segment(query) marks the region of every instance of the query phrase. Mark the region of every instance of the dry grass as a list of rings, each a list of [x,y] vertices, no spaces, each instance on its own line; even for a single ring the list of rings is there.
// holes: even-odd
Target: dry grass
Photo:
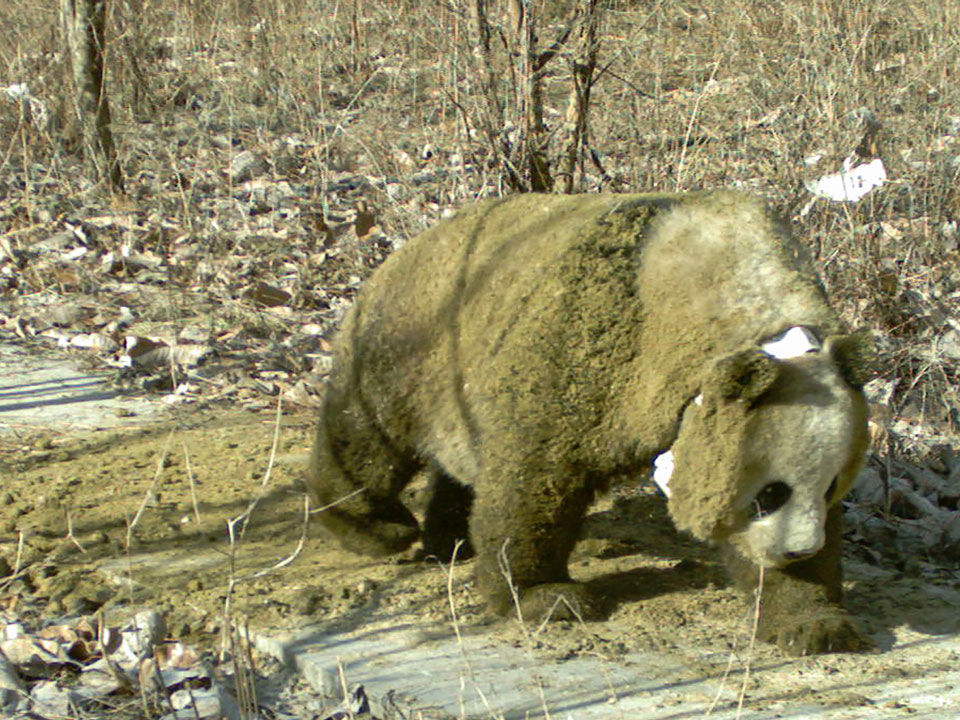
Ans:
[[[607,175],[588,162],[579,190],[684,190],[734,184],[756,188],[798,221],[798,232],[819,258],[828,292],[850,322],[880,332],[897,409],[923,420],[954,425],[960,403],[949,389],[956,381],[956,358],[932,352],[930,346],[960,318],[956,187],[960,168],[960,86],[953,77],[960,59],[960,7],[901,0],[846,3],[830,0],[635,3],[609,2],[601,25],[600,77],[593,90],[589,142]],[[132,205],[159,225],[166,220],[203,239],[204,254],[184,271],[186,281],[210,270],[202,260],[221,256],[238,242],[229,225],[210,226],[235,188],[226,171],[241,149],[255,147],[268,157],[272,179],[289,179],[310,190],[295,197],[298,223],[319,216],[321,227],[343,209],[332,185],[350,173],[369,179],[362,191],[386,237],[399,242],[435,220],[445,209],[475,197],[506,192],[506,176],[479,128],[486,98],[477,76],[466,3],[456,0],[415,3],[404,0],[317,2],[229,0],[124,0],[111,4],[109,78],[116,130]],[[26,82],[51,113],[45,124],[16,102],[0,97],[0,196],[8,199],[0,223],[6,234],[79,212],[90,184],[78,174],[52,9],[34,0],[0,8],[0,86]],[[810,199],[802,180],[838,170],[843,157],[882,157],[893,181],[855,206],[817,202],[800,214]],[[508,109],[517,97],[506,6],[492,5],[494,93]],[[551,134],[562,126],[571,87],[570,59],[563,52],[544,69],[544,117]],[[533,1],[541,46],[551,42],[564,18],[564,3]],[[180,317],[191,300],[171,291],[167,308],[157,308],[158,320]],[[363,276],[382,257],[358,241],[355,272]],[[303,267],[294,284],[307,289],[330,278]],[[175,239],[158,230],[154,251],[168,250]],[[502,139],[509,144],[513,119],[506,116]],[[823,156],[816,168],[804,164],[813,155]],[[217,312],[240,313],[223,302]]]

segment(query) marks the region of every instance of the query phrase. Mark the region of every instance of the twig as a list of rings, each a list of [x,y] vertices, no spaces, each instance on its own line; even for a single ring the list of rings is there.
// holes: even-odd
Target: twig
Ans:
[[[87,554],[87,551],[75,537],[73,531],[72,515],[69,506],[66,506],[65,512],[67,527],[67,537],[83,554]]]
[[[454,577],[453,573],[457,556],[464,543],[463,539],[459,539],[455,542],[447,572],[447,594],[451,615],[451,620],[459,647],[463,652],[463,640],[460,632],[459,621],[454,600],[453,591],[453,583]]]
[[[491,717],[497,717],[486,695],[476,680],[474,669],[464,646],[453,592],[454,572],[455,565],[458,554],[464,543],[464,540],[456,540],[447,570],[447,594],[451,615],[451,619],[459,650],[471,682],[481,701]],[[465,682],[461,674],[460,683],[460,694],[459,698],[461,707],[460,717],[465,717],[466,712],[464,705],[463,693]]]
[[[256,578],[264,576],[276,570],[291,564],[301,552],[306,540],[310,514],[309,501],[309,495],[304,493],[304,517],[301,531],[301,535],[295,550],[287,557],[268,568],[259,571],[243,578],[241,580]]]
[[[582,616],[578,609],[562,594],[558,594],[553,603],[533,634],[535,636],[539,635],[546,627],[553,617],[553,614],[559,606],[564,605],[578,622],[583,625],[584,621]]]
[[[705,713],[705,717],[711,715],[715,709],[725,688],[727,680],[732,669],[734,661],[737,657],[736,648],[736,642],[730,650],[726,667],[720,681],[719,686],[711,703]]]
[[[26,572],[26,568],[21,567],[24,542],[24,534],[22,530],[18,532],[18,540],[16,556],[13,570],[10,575],[6,576],[0,584],[0,590],[6,589],[12,583]]]
[[[722,59],[722,55],[715,60],[710,76],[704,86],[703,90],[698,94],[691,113],[677,167],[677,173],[675,189],[678,193],[682,188],[682,178],[688,143],[699,112],[700,105],[705,95],[705,90],[707,86],[715,77],[717,70]]]
[[[17,549],[14,568],[13,577],[18,576],[22,569],[22,556],[24,544],[24,534],[21,529],[18,533],[18,538]]]
[[[344,667],[341,659],[338,655],[337,660],[338,677],[341,685],[344,705],[349,707],[350,696]]]
[[[194,715],[194,720],[202,720],[196,701],[195,697],[192,692],[192,688],[188,687],[186,688],[190,702]]]
[[[735,720],[739,720],[741,714],[747,688],[750,677],[754,655],[755,643],[758,631],[764,582],[764,568],[760,565],[758,584],[756,591],[756,596],[752,629],[747,654],[742,684],[738,697],[737,709],[735,716]]]
[[[246,511],[236,519],[243,521],[240,532],[240,539],[242,540],[253,512],[256,507],[265,494],[265,490],[271,478],[279,442],[282,408],[282,396],[278,396],[273,440],[268,465],[266,469],[258,492],[248,506]]]
[[[238,627],[231,626],[230,633],[232,662],[234,671],[234,685],[241,718],[245,720],[257,718],[259,714],[259,709],[254,678],[254,667],[249,645],[249,637],[246,631],[248,624],[244,623],[245,635],[241,636]]]
[[[152,497],[167,458],[174,431],[172,429],[168,436],[166,444],[158,461],[153,479],[149,487],[145,493],[139,508],[132,521],[128,523],[127,532],[127,546],[130,547],[132,539],[132,533],[139,522],[150,498]]]
[[[524,621],[519,594],[519,590],[513,581],[506,552],[511,539],[507,538],[502,544],[498,552],[498,562],[503,576],[510,592],[520,626],[525,636],[529,639],[529,634]]]
[[[185,442],[181,442],[184,453],[185,465],[190,491],[193,509],[198,527],[201,521],[198,507],[198,503],[194,478],[188,450]]]
[[[498,554],[498,559],[504,578],[508,585],[523,635],[526,641],[527,649],[532,655],[532,636],[524,621],[520,600],[519,589],[513,581],[506,552],[509,542],[509,537],[502,545]],[[537,693],[543,715],[548,720],[551,716],[547,704],[542,680],[537,673],[533,670],[533,678],[537,689]],[[551,609],[546,615],[548,619],[561,599],[566,602],[565,598],[558,597]],[[540,631],[539,627],[534,635]]]
[[[316,514],[325,511],[342,503],[365,491],[366,487],[361,487],[340,498],[317,509],[310,510],[310,514]]]
[[[160,706],[159,699],[160,694],[165,699],[170,710],[176,713],[176,709],[173,702],[171,692],[164,679],[162,674],[157,656],[156,647],[154,647],[148,660],[154,672],[156,685],[158,689],[158,696],[157,709]],[[195,716],[195,720],[201,720],[199,712],[192,694],[188,688],[189,695]]]
[[[229,561],[228,584],[224,600],[224,621],[221,630],[221,645],[220,662],[224,660],[227,649],[228,635],[231,624],[232,597],[238,581],[236,577],[236,559],[237,541],[235,529],[237,524],[244,516],[227,519],[227,524],[229,544]]]

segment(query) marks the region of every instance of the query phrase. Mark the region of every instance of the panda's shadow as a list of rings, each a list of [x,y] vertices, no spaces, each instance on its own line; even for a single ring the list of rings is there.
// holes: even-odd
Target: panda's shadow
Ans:
[[[907,628],[923,635],[943,638],[960,636],[960,590],[903,573],[892,566],[875,566],[847,557],[845,561],[845,569],[850,585],[846,595],[846,603],[851,612],[863,623],[880,650],[887,651],[903,641],[903,637],[898,638],[896,628]]]
[[[629,493],[615,496],[610,506],[595,510],[586,517],[580,543],[574,553],[574,559],[589,557],[604,561],[624,557],[637,558],[637,567],[603,574],[586,582],[598,597],[607,598],[612,606],[639,601],[677,590],[696,590],[711,585],[724,585],[727,581],[717,550],[683,535],[675,529],[667,513],[665,500],[656,493]]]
[[[701,589],[710,585],[725,586],[729,581],[718,550],[695,540],[676,530],[669,517],[664,499],[657,493],[633,493],[614,495],[613,500],[589,514],[574,558],[586,556],[604,560],[629,557],[638,559],[636,567],[595,577],[586,583],[601,597],[608,598],[612,609],[622,604],[644,600],[669,592]],[[859,553],[856,545],[848,542],[845,546],[844,568],[847,581],[846,605],[868,632],[880,650],[886,652],[903,640],[896,637],[895,629],[904,627],[926,636],[943,637],[960,635],[960,589],[909,574],[898,568],[893,560],[874,553]],[[663,560],[676,561],[665,567]]]

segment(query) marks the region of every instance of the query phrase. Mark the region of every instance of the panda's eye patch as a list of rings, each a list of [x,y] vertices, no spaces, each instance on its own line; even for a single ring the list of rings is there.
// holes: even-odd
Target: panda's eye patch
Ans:
[[[828,504],[835,496],[838,484],[838,477],[835,477],[825,493],[825,499]]]
[[[768,484],[761,489],[754,499],[752,506],[752,519],[759,519],[775,512],[788,502],[793,490],[784,482],[777,481]]]

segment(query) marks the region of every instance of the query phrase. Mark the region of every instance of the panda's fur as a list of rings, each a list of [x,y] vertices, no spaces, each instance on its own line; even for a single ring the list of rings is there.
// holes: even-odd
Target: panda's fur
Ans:
[[[830,306],[802,249],[760,201],[741,193],[720,191],[685,195],[526,195],[471,206],[405,245],[370,278],[342,327],[311,458],[309,486],[326,511],[319,518],[346,548],[369,554],[397,553],[421,534],[426,552],[448,558],[456,539],[468,537],[475,551],[478,587],[494,609],[505,613],[513,600],[509,576],[525,615],[601,616],[606,604],[568,576],[567,561],[589,502],[613,480],[643,481],[659,455],[672,453],[668,508],[678,528],[725,546],[732,574],[748,590],[765,569],[761,634],[794,653],[857,649],[864,641],[841,605],[839,501],[855,479],[867,445],[866,404],[860,388],[869,369],[870,344],[865,337],[847,334]],[[433,494],[422,528],[397,497],[412,475],[425,467],[433,474]],[[808,352],[785,354],[771,349],[798,327],[812,341]]]

